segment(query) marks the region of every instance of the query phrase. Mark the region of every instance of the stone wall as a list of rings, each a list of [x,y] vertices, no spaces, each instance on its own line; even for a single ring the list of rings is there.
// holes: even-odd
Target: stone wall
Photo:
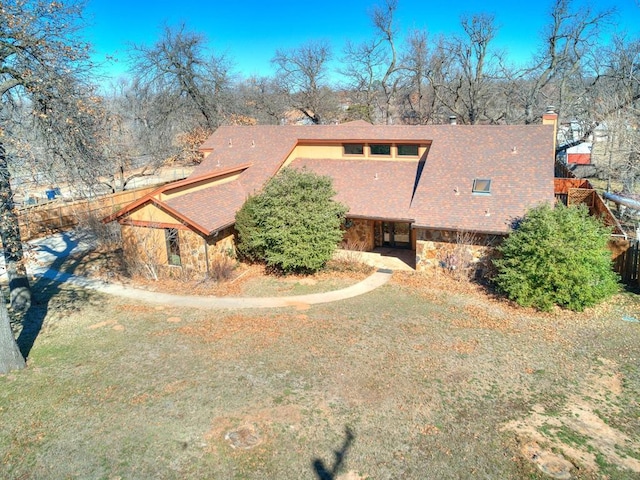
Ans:
[[[497,235],[489,235],[470,232],[462,232],[443,230],[416,229],[416,271],[426,271],[436,268],[443,268],[451,270],[459,269],[486,270],[489,266],[489,260],[495,248],[504,237]]]
[[[235,242],[235,230],[231,227],[219,232],[217,236],[208,238],[207,241],[208,247],[207,247],[209,267],[210,270],[215,268],[219,263],[228,261],[228,259],[236,257]]]
[[[131,273],[139,274],[150,278],[159,277],[186,277],[203,276],[207,274],[211,266],[225,258],[235,257],[234,236],[234,230],[230,228],[225,229],[216,236],[206,238],[191,230],[179,229],[178,234],[180,250],[180,266],[168,264],[167,248],[164,229],[126,225],[122,225],[123,251],[126,264]]]
[[[165,236],[163,229],[146,228],[129,225],[121,225],[121,230],[123,246],[123,255],[127,269],[133,274],[139,274],[149,278],[154,278],[159,275],[158,266],[167,262],[167,256]]]
[[[347,219],[345,223],[348,227],[344,226],[344,237],[341,243],[340,248],[352,250],[365,251],[369,251],[373,250],[375,246],[374,233],[374,221],[363,219]]]

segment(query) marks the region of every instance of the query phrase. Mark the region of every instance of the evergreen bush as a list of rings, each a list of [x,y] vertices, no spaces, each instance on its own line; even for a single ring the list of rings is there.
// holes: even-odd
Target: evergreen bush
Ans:
[[[311,273],[321,269],[331,257],[343,235],[340,228],[347,210],[345,206],[333,200],[335,194],[331,179],[308,171],[286,168],[268,182],[262,192],[249,198],[236,215],[236,227],[238,239],[237,249],[240,257],[254,261],[263,261],[269,266],[285,273]]]
[[[495,282],[500,290],[520,305],[529,306],[548,311],[555,305],[576,311],[592,306],[614,294],[618,288],[618,279],[612,268],[611,252],[606,248],[610,232],[598,219],[591,217],[585,206],[573,207],[543,205],[530,210],[499,248],[500,258],[493,261],[497,269]]]

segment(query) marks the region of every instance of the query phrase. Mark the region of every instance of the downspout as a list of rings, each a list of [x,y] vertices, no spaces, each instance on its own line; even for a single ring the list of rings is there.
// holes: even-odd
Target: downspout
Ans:
[[[205,258],[206,274],[207,278],[210,278],[210,269],[209,262],[208,249],[208,245],[207,238],[203,237],[204,244]]]

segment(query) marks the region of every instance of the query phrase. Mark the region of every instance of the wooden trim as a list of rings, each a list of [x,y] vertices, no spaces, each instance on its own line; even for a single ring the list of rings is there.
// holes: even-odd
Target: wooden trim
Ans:
[[[128,218],[118,220],[121,225],[126,225],[138,227],[152,228],[159,229],[163,229],[172,228],[182,230],[191,230],[189,227],[181,223],[177,224],[162,222],[155,222],[147,221],[135,220]]]
[[[208,230],[183,215],[163,202],[155,199],[149,200],[160,209],[164,211],[177,219],[185,224],[189,225],[194,228],[200,232],[204,235],[208,235],[209,234]]]
[[[216,171],[211,172],[164,185],[156,189],[118,211],[106,217],[101,222],[108,223],[115,220],[125,215],[134,209],[144,204],[150,200],[159,206],[158,202],[163,202],[155,198],[158,195],[174,189],[183,187],[191,184],[196,183],[237,172],[248,168],[253,164],[249,163],[244,163],[239,165]],[[168,211],[182,219],[186,218],[179,214],[169,207],[163,204]],[[204,232],[199,225],[194,224],[195,227]]]
[[[219,177],[231,174],[244,170],[253,165],[250,163],[244,163],[239,165],[226,168],[218,171],[214,171],[204,174],[167,184],[161,193],[165,193],[172,190]]]

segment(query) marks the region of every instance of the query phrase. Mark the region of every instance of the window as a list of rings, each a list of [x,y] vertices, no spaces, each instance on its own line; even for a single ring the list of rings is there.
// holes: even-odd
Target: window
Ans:
[[[418,156],[419,152],[419,146],[417,145],[405,144],[400,144],[398,145],[397,146],[397,155],[400,156]]]
[[[362,144],[344,144],[343,146],[345,155],[363,155],[364,153],[364,145]]]
[[[180,250],[178,230],[174,228],[165,229],[165,236],[167,251],[168,265],[181,266]]]
[[[370,151],[371,155],[390,156],[391,152],[391,145],[389,144],[371,144],[370,147]]]
[[[473,179],[473,185],[472,192],[480,194],[490,194],[491,180],[489,179]]]

